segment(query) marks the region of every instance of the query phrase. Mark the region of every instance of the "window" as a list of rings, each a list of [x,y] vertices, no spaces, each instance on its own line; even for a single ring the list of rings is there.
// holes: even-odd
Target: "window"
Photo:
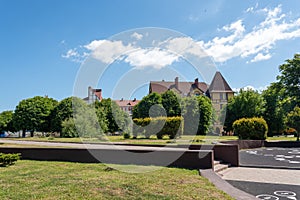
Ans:
[[[223,93],[220,93],[220,100],[223,100],[224,96]]]

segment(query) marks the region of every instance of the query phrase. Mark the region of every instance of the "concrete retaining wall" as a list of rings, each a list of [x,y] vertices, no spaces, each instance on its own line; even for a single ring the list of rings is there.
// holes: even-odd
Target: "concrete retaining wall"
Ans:
[[[270,142],[262,140],[234,140],[230,141],[223,141],[220,143],[227,144],[238,145],[239,147],[239,149],[248,149],[266,147],[280,147],[284,148],[288,147],[291,148],[296,147],[300,147],[300,142],[292,141],[274,141]]]
[[[203,145],[179,145],[175,144],[169,145],[154,145],[156,144],[149,145],[133,144],[135,145],[129,144],[119,144],[117,145],[132,146],[137,146],[160,147],[179,148],[181,148],[193,150],[213,150],[214,158],[217,160],[221,160],[227,163],[231,164],[231,166],[239,166],[239,151],[238,144],[227,144]]]
[[[147,165],[165,166],[174,167],[186,168],[191,169],[208,169],[213,168],[213,159],[214,161],[213,151],[209,150],[183,150],[173,148],[160,150],[161,151],[138,150],[134,150],[126,151],[119,149],[78,149],[56,148],[0,148],[0,152],[5,153],[21,153],[23,159],[37,160],[50,161],[65,161],[89,163],[99,163],[124,164]]]
[[[192,150],[213,150],[215,160],[221,160],[227,163],[231,164],[231,166],[239,166],[239,150],[238,145],[224,144],[218,144],[214,145],[190,145],[188,148]]]

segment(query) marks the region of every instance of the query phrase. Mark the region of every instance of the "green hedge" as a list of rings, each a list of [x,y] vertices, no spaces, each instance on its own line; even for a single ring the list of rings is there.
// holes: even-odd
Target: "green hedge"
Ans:
[[[8,154],[0,153],[0,166],[4,167],[9,165],[13,165],[16,161],[20,159],[20,154]]]
[[[147,138],[150,138],[151,135],[156,135],[158,139],[162,139],[164,135],[168,135],[170,139],[175,139],[173,138],[178,137],[183,134],[183,118],[181,117],[159,117],[155,118],[141,118],[133,119],[134,124],[133,127],[133,137],[135,138],[139,135],[143,135]]]
[[[239,139],[243,139],[260,140],[264,140],[267,138],[268,126],[266,122],[263,118],[253,117],[255,118],[244,118],[237,120],[233,123],[233,128],[235,133],[238,135]]]

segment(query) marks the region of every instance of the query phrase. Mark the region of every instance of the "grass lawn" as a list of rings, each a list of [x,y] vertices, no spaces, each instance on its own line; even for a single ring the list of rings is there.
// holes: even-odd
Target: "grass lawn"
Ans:
[[[172,144],[210,144],[214,142],[217,142],[229,140],[236,140],[239,138],[236,136],[210,136],[212,135],[204,136],[199,135],[195,136],[191,136],[185,135],[180,138],[181,139],[171,140],[167,137],[166,137],[162,139],[158,139],[154,136],[149,139],[142,138],[134,139],[124,139],[123,136],[107,136],[107,140],[101,140],[97,138],[61,138],[45,137],[41,137],[13,138],[7,138],[10,140],[19,140],[32,141],[55,142],[64,142],[81,143],[85,142],[90,143],[88,142],[97,143],[103,143],[112,142],[116,143],[137,144],[142,144],[146,145],[155,144],[161,145]],[[279,137],[269,137],[268,136],[267,141],[296,141],[296,137],[277,136]]]
[[[269,137],[268,136],[267,141],[296,141],[297,138],[295,137],[290,137],[282,136],[278,136],[276,137]]]
[[[15,140],[36,141],[57,142],[73,142],[77,143],[88,142],[98,143],[109,142],[123,143],[134,144],[162,144],[162,145],[175,143],[178,144],[190,144],[188,143],[200,144],[207,143],[211,144],[212,142],[224,140],[234,140],[239,139],[235,136],[199,136],[201,135],[195,136],[185,136],[187,135],[183,136],[179,139],[175,140],[171,140],[166,137],[162,139],[158,139],[154,136],[149,139],[140,138],[136,139],[124,139],[123,136],[107,136],[107,141],[101,140],[97,138],[66,138],[40,137],[36,137],[30,138],[32,137],[22,138],[7,138],[10,140]]]
[[[4,168],[0,168],[0,199],[6,200],[23,199],[54,199],[52,200],[62,199],[156,199],[233,199],[231,197],[215,188],[208,180],[198,175],[198,171],[173,168],[159,168],[155,171],[144,173],[127,173],[112,169],[103,164],[89,164],[62,162],[49,162],[20,160],[13,166]],[[151,166],[139,166],[140,170],[147,170],[148,167],[155,168]],[[117,167],[132,167],[134,166],[118,166]]]

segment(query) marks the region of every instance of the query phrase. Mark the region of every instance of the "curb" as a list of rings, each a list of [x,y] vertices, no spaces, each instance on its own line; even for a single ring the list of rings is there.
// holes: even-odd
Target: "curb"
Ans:
[[[224,180],[219,176],[211,169],[206,169],[204,170],[199,170],[200,175],[206,178],[218,188],[237,200],[256,200],[258,199],[254,196],[245,192],[234,187],[230,184]]]
[[[239,167],[248,168],[256,168],[271,169],[279,169],[294,170],[300,170],[300,167],[295,167],[283,166],[279,166],[263,165],[254,165],[240,164]]]

